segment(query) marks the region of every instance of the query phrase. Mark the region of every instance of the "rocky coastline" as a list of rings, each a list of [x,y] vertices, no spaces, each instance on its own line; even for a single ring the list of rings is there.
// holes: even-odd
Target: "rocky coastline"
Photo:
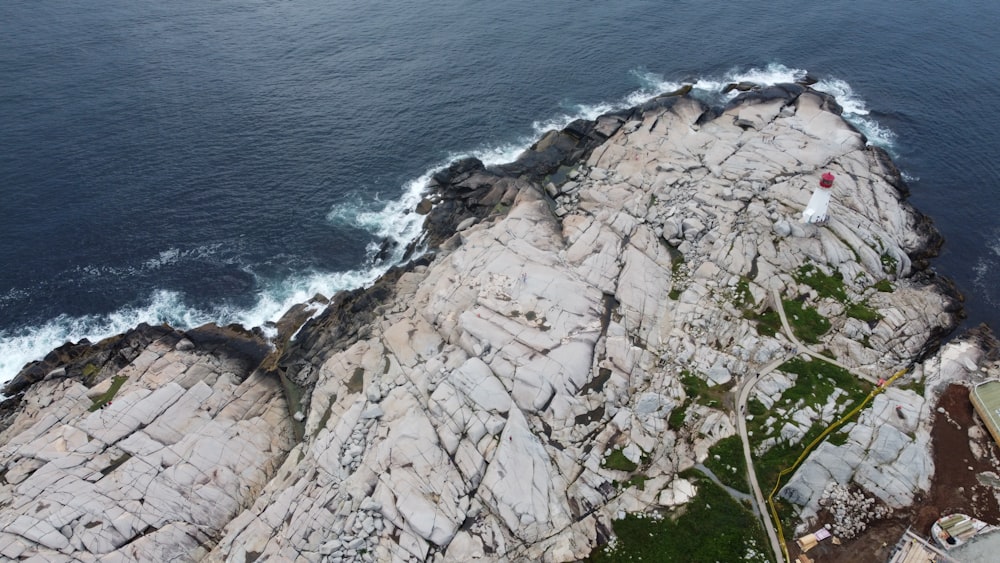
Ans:
[[[796,83],[743,92],[724,107],[710,108],[683,90],[547,134],[514,162],[493,168],[467,158],[434,175],[416,212],[425,216],[424,236],[408,249],[408,259],[365,288],[317,297],[287,312],[269,341],[261,331],[211,325],[187,331],[145,326],[102,342],[66,344],[6,383],[0,413],[0,556],[13,559],[37,556],[52,561],[140,560],[435,561],[512,560],[575,561],[586,557],[614,537],[614,521],[629,513],[669,513],[698,494],[689,472],[715,454],[714,447],[737,434],[734,389],[774,365],[750,393],[754,456],[794,446],[845,411],[853,390],[797,391],[816,384],[790,367],[823,363],[805,356],[797,341],[836,362],[859,388],[904,368],[914,368],[858,415],[837,441],[822,444],[782,487],[781,495],[808,526],[853,489],[883,514],[910,506],[930,488],[933,408],[936,395],[952,382],[975,382],[997,374],[995,341],[986,328],[940,346],[961,318],[961,296],[929,264],[943,242],[929,218],[905,203],[906,186],[890,157],[844,120],[834,98]],[[822,172],[837,178],[830,220],[824,225],[802,224],[798,218]],[[774,324],[780,307],[790,314],[794,339]],[[859,516],[839,526],[855,530]]]

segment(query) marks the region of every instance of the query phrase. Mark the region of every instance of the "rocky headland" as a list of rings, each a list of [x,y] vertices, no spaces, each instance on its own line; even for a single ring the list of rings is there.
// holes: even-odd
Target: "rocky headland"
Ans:
[[[737,436],[737,417],[745,418],[755,459],[800,446],[884,378],[912,366],[832,439],[821,444],[783,487],[780,495],[806,525],[839,513],[844,537],[862,521],[910,506],[930,488],[934,469],[930,428],[936,396],[951,382],[980,380],[998,372],[988,336],[975,335],[938,347],[960,319],[960,297],[928,264],[942,242],[928,219],[905,202],[906,188],[890,158],[842,118],[833,98],[802,85],[783,85],[742,93],[724,108],[711,108],[683,91],[549,133],[512,164],[487,168],[474,159],[457,162],[434,177],[417,212],[426,216],[424,237],[410,249],[411,258],[369,287],[316,299],[287,312],[273,340],[240,328],[208,326],[189,331],[147,326],[104,342],[68,344],[27,368],[3,389],[9,397],[0,410],[0,557],[49,560],[367,561],[580,560],[611,539],[616,519],[637,512],[670,513],[699,494],[691,469],[721,458],[712,447]],[[829,220],[820,226],[798,219],[823,172],[837,176]],[[825,362],[832,358],[840,373],[811,369]],[[749,404],[739,404],[735,391],[749,385]],[[790,335],[776,320],[787,313]]]

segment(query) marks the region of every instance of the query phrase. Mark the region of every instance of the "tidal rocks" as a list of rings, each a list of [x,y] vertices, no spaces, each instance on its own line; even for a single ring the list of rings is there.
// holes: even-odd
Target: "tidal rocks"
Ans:
[[[49,353],[42,360],[30,363],[0,389],[0,393],[6,396],[16,395],[26,389],[32,384],[46,378],[75,376],[79,378],[95,379],[103,367],[110,362],[107,370],[112,372],[125,366],[139,354],[149,342],[162,338],[182,338],[167,327],[142,324],[135,329],[94,344],[85,339],[76,343],[67,343]]]

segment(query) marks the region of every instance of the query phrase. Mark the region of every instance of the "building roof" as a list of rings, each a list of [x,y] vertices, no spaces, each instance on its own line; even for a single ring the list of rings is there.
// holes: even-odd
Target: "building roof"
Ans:
[[[995,436],[1000,427],[1000,380],[994,379],[976,385],[971,392],[973,399],[973,403],[977,408],[986,423],[990,426]]]
[[[950,551],[948,554],[961,563],[992,563],[997,561],[997,552],[1000,551],[1000,531],[993,531],[988,533],[978,535],[966,543]]]

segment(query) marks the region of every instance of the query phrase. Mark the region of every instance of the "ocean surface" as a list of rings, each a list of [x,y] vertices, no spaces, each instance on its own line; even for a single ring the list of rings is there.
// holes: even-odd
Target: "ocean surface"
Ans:
[[[934,266],[965,292],[969,326],[984,322],[1000,329],[1000,205],[995,197],[1000,173],[1000,90],[995,82],[1000,63],[1000,1],[986,0],[857,2],[848,0],[744,2],[593,0],[508,1],[176,0],[5,0],[0,3],[0,382],[67,340],[99,339],[147,321],[187,328],[211,321],[261,327],[298,301],[370,283],[385,265],[372,268],[372,250],[385,236],[408,243],[420,229],[412,209],[429,175],[459,156],[474,155],[489,163],[508,162],[546,130],[625,106],[691,82],[704,100],[723,104],[720,88],[731,81],[784,82],[810,75],[820,80],[816,87],[835,94],[853,123],[894,156],[912,190],[911,203],[930,215],[948,242]]]

